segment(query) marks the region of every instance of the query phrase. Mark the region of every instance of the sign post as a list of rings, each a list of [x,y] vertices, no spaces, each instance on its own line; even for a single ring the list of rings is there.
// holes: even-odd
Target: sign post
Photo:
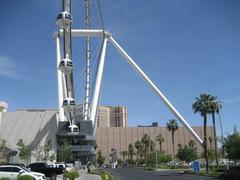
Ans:
[[[200,172],[200,162],[198,161],[194,161],[193,164],[193,168],[194,172]]]

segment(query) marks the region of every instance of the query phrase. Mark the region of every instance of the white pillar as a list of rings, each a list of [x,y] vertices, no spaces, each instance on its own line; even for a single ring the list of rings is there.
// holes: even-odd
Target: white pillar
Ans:
[[[149,78],[141,69],[133,60],[123,49],[112,37],[109,37],[109,38],[112,43],[124,58],[132,67],[139,75],[152,89],[160,98],[163,102],[168,108],[175,116],[185,127],[198,141],[198,142],[202,144],[203,142],[201,139],[191,127],[187,122],[181,115],[168,100],[156,86]]]
[[[91,107],[90,120],[92,120],[93,126],[93,135],[95,136],[97,124],[97,113],[99,98],[101,89],[102,77],[103,77],[104,65],[105,60],[106,48],[108,39],[106,38],[105,37],[102,47],[101,54],[97,71],[97,74],[94,88],[92,102]]]
[[[59,68],[59,65],[61,60],[61,56],[60,39],[58,33],[56,36],[56,55],[57,59],[56,57],[57,63],[57,74],[58,90],[58,105],[59,117],[59,121],[64,121],[64,111],[62,107],[63,99],[63,86],[62,77],[63,75]]]

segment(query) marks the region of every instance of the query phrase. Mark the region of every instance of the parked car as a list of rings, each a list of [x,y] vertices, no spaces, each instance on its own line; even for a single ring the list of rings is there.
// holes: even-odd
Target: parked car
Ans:
[[[48,166],[48,164],[44,162],[36,162],[38,163],[33,163],[27,166],[27,168],[28,168],[33,171],[39,172],[45,174],[46,177],[48,177],[52,180],[56,180],[57,176],[58,175],[63,174],[65,172],[65,168],[53,167]]]
[[[69,172],[74,170],[74,169],[73,165],[61,163],[56,163],[55,162],[54,167],[59,168],[64,168],[65,170],[65,171]]]
[[[1,166],[0,167],[0,179],[5,177],[6,178],[10,179],[11,180],[17,180],[18,176],[28,175],[32,177],[36,180],[45,180],[46,178],[44,174],[36,172],[34,172],[22,166],[8,165],[3,165]]]

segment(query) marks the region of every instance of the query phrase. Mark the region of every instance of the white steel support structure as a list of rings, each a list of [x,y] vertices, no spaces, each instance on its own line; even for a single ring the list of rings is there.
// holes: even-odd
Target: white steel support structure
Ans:
[[[94,137],[96,135],[97,121],[97,113],[99,100],[101,88],[102,79],[103,75],[105,59],[106,49],[107,44],[108,40],[105,36],[102,47],[101,52],[99,63],[97,71],[96,82],[95,80],[95,85],[93,93],[93,97],[91,107],[90,120],[92,120],[93,128],[93,133]]]
[[[91,56],[90,51],[90,37],[88,34],[86,37],[86,76],[85,93],[84,111],[84,120],[88,120],[89,118],[89,106],[90,86],[90,60]],[[90,0],[85,0],[86,6],[86,30],[89,30],[90,28]]]
[[[109,38],[112,43],[124,58],[139,75],[152,89],[160,98],[163,102],[168,108],[175,116],[184,126],[192,135],[192,136],[196,138],[199,143],[202,144],[203,142],[201,139],[191,127],[187,122],[181,115],[174,107],[169,101],[157,87],[150,79],[141,69],[133,60],[123,49],[111,36],[110,38]]]
[[[72,30],[72,35],[76,37],[83,37],[87,36],[94,37],[103,37],[104,35],[104,40],[101,53],[99,65],[97,71],[97,75],[93,93],[93,96],[90,111],[91,109],[90,116],[90,120],[92,120],[93,128],[93,135],[97,134],[96,133],[97,121],[97,108],[99,100],[102,79],[104,67],[106,48],[108,40],[109,40],[120,53],[124,58],[138,74],[151,88],[158,96],[168,108],[174,115],[201,145],[203,142],[196,132],[195,132],[183,117],[175,108],[170,102],[157,87],[143,71],[134,61],[124,50],[114,39],[108,32],[104,32],[103,30],[91,30],[76,29]],[[60,30],[59,34],[62,35],[62,31]]]
[[[60,69],[58,68],[61,60],[61,51],[60,42],[59,33],[57,33],[55,34],[56,42],[56,49],[57,65],[57,76],[58,92],[58,107],[59,117],[59,121],[64,121],[65,117],[64,119],[64,108],[63,110],[62,105],[64,98],[63,85],[63,81],[64,82],[62,78],[63,78],[63,75]]]
[[[191,127],[187,122],[163,94],[157,87],[141,69],[133,60],[123,49],[113,38],[109,33],[105,32],[102,30],[91,30],[76,29],[72,30],[72,35],[78,37],[90,36],[91,37],[100,37],[105,36],[104,42],[103,44],[101,56],[99,64],[97,76],[94,89],[92,102],[91,107],[90,120],[94,121],[93,122],[94,136],[95,134],[97,124],[96,119],[97,109],[101,87],[102,75],[104,67],[104,62],[106,50],[107,40],[108,38],[110,41],[116,48],[124,58],[140,76],[152,89],[160,98],[163,102],[168,108],[184,126],[198,141],[198,142],[202,144],[203,142],[201,139]],[[62,31],[60,30],[59,34],[62,35]]]
[[[87,164],[90,157],[96,156],[96,149],[97,145],[95,140],[98,116],[97,115],[102,83],[107,45],[108,41],[111,42],[124,58],[137,73],[151,88],[175,116],[199,143],[204,144],[201,139],[181,115],[157,87],[143,71],[134,61],[114,39],[110,34],[102,29],[90,29],[90,0],[85,0],[86,6],[86,29],[72,29],[71,0],[62,0],[63,4],[62,13],[61,11],[57,18],[57,25],[59,26],[59,30],[55,33],[56,47],[57,70],[59,114],[59,131],[58,136],[60,141],[66,138],[75,145],[79,145],[73,152],[75,159],[84,158]],[[86,48],[86,69],[85,93],[83,114],[83,118],[77,118],[76,107],[76,103],[74,95],[72,48],[72,37],[85,38]],[[91,57],[90,50],[90,38],[94,37],[99,37],[103,39],[94,85],[92,97],[90,94],[90,61]],[[70,125],[62,121],[69,120]],[[66,131],[65,125],[67,125],[67,134]]]

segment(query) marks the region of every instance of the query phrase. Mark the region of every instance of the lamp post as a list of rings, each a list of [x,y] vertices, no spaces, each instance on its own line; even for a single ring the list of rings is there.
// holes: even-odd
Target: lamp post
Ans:
[[[222,120],[220,112],[221,104],[224,102],[220,101],[217,101],[218,111],[220,125],[221,131],[221,139],[222,143],[223,153],[225,153],[224,142],[223,130],[222,125]]]
[[[223,133],[222,120],[220,112],[221,104],[224,102],[222,101],[217,101],[218,111],[220,126],[221,130],[221,134],[222,148],[223,157],[226,158],[227,156],[227,155],[224,145],[224,137]],[[228,170],[229,169],[228,165],[228,161],[226,164],[226,169]]]
[[[157,150],[155,150],[155,154],[156,162],[156,168],[158,168],[158,159]]]

